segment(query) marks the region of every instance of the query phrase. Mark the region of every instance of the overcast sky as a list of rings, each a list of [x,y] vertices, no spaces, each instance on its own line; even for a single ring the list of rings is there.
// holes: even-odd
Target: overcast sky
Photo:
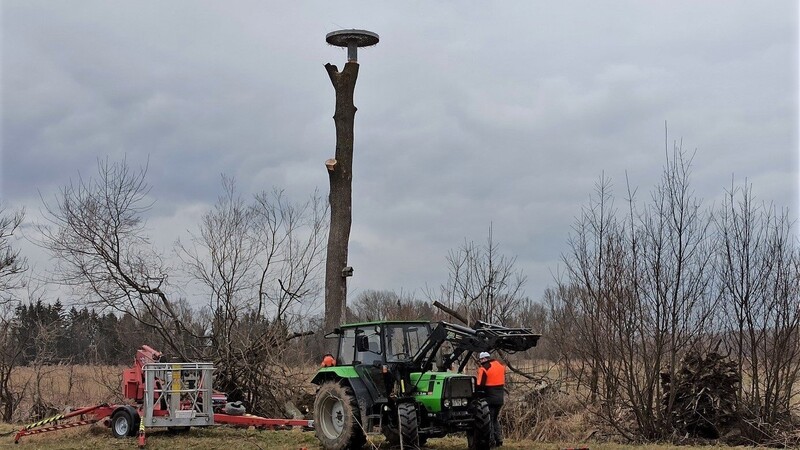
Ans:
[[[220,194],[220,174],[232,175],[245,195],[280,186],[294,199],[329,190],[324,161],[335,153],[334,93],[323,64],[344,65],[347,51],[325,44],[325,33],[344,28],[368,29],[381,35],[377,47],[359,50],[360,71],[356,91],[353,220],[349,263],[356,269],[349,288],[350,297],[368,289],[417,291],[446,281],[445,254],[467,240],[483,242],[492,223],[495,240],[529,278],[526,293],[536,299],[551,282],[571,226],[603,171],[623,198],[626,174],[643,196],[654,186],[665,157],[664,123],[668,123],[670,141],[682,139],[684,148],[695,151],[694,188],[710,207],[732,180],[751,180],[757,198],[790,208],[792,218],[798,218],[798,10],[796,1],[593,1],[571,2],[514,1],[366,2],[334,1],[2,1],[2,200],[12,206],[26,206],[30,220],[36,220],[42,197],[49,198],[79,173],[93,174],[98,157],[149,165],[148,179],[156,203],[147,220],[157,244],[164,248],[193,229]],[[19,241],[39,271],[50,264],[41,252]]]

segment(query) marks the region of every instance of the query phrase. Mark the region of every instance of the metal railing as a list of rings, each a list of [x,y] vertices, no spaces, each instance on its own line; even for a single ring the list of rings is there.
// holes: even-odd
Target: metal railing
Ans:
[[[143,369],[145,376],[145,390],[142,421],[145,426],[172,427],[205,426],[214,424],[214,418],[212,404],[212,385],[214,368],[212,363],[153,363],[144,365]]]

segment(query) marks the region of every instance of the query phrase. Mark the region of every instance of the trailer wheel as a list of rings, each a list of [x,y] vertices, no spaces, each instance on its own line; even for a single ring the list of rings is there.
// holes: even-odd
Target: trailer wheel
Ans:
[[[317,392],[314,405],[314,423],[315,433],[325,450],[333,450],[356,449],[363,447],[366,440],[363,430],[359,422],[359,417],[357,401],[351,389],[341,385],[337,382],[333,381],[322,384]]]
[[[490,411],[488,405],[484,399],[480,399],[473,401],[470,405],[470,409],[473,419],[473,429],[467,433],[468,447],[469,450],[489,450],[493,445]]]
[[[124,409],[120,409],[113,413],[111,421],[111,429],[112,433],[115,438],[124,438],[128,436],[132,436],[136,434],[136,428],[134,424],[134,420],[130,412]]]

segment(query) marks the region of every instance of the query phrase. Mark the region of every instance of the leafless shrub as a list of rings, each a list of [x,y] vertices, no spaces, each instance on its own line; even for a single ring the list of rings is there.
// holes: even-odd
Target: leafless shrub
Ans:
[[[528,278],[515,267],[517,257],[510,257],[501,253],[499,246],[493,239],[492,229],[490,225],[486,244],[481,246],[467,240],[456,250],[451,250],[446,257],[449,273],[447,282],[441,285],[438,292],[431,291],[426,294],[430,300],[441,300],[449,307],[459,311],[470,323],[479,320],[500,324],[510,323],[525,300],[523,288]]]
[[[721,242],[717,252],[717,263],[719,267],[718,290],[723,308],[722,318],[727,344],[739,361],[738,372],[743,382],[739,389],[742,408],[749,418],[769,424],[790,420],[793,401],[798,392],[796,387],[800,374],[800,276],[799,252],[793,245],[792,224],[786,211],[777,211],[772,205],[756,204],[752,192],[752,186],[746,183],[740,187],[733,187],[728,191],[716,222]]]
[[[319,298],[326,211],[324,203],[316,194],[304,203],[294,203],[288,200],[282,191],[261,192],[250,205],[239,195],[232,180],[223,177],[224,192],[212,211],[204,215],[197,234],[186,244],[178,243],[179,252],[191,275],[205,287],[209,299],[206,309],[209,346],[199,350],[211,357],[218,369],[216,376],[218,388],[227,390],[233,399],[247,401],[256,411],[275,414],[291,395],[296,374],[290,372],[284,363],[293,338],[305,333],[309,316]]]
[[[120,403],[124,401],[121,389],[122,383],[122,373],[124,368],[120,366],[113,366],[95,365],[91,367],[91,374],[81,379],[79,391],[79,399],[97,398],[100,403]],[[89,391],[89,386],[93,388]]]
[[[624,214],[616,208],[610,182],[602,176],[588,205],[576,220],[556,286],[544,295],[550,309],[549,340],[556,348],[570,379],[575,381],[587,408],[626,441],[668,439],[682,433],[671,419],[676,412],[677,390],[663,390],[658,381],[662,370],[666,378],[675,381],[680,359],[690,350],[707,352],[711,342],[724,342],[719,352],[732,354],[741,384],[737,386],[736,412],[742,419],[741,435],[760,443],[775,442],[776,430],[795,421],[792,410],[800,368],[800,268],[796,238],[786,211],[779,212],[770,206],[755,206],[749,185],[729,190],[721,209],[716,212],[702,208],[702,202],[693,193],[690,182],[692,158],[676,143],[666,162],[661,179],[644,205],[636,199],[636,190],[628,186]]]
[[[670,413],[675,398],[669,398],[666,409],[656,407],[661,396],[658,380],[663,367],[672,372],[681,355],[700,340],[711,319],[712,305],[708,300],[710,280],[711,243],[708,231],[709,221],[701,209],[700,201],[692,195],[689,181],[691,160],[677,144],[666,163],[660,184],[653,190],[649,204],[642,208],[637,205],[634,190],[628,189],[628,217],[619,215],[614,204],[610,182],[602,177],[598,183],[595,194],[576,222],[569,244],[570,252],[564,255],[565,273],[556,290],[548,291],[547,298],[553,318],[551,342],[556,342],[568,369],[574,378],[588,387],[587,405],[627,440],[653,439],[663,435],[663,413]],[[630,411],[634,418],[633,428],[620,423],[617,416],[620,410]]]

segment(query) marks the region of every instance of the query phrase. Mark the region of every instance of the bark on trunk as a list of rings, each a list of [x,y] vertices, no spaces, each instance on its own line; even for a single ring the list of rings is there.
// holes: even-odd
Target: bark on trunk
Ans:
[[[343,269],[347,266],[349,235],[350,237],[352,210],[352,170],[354,117],[356,110],[353,99],[359,64],[348,61],[340,73],[335,65],[326,64],[325,67],[335,90],[336,97],[334,119],[336,130],[336,144],[335,161],[326,163],[329,175],[330,187],[329,201],[331,218],[327,248],[325,284],[325,330],[330,331],[344,323],[346,309],[347,279],[343,274]]]

